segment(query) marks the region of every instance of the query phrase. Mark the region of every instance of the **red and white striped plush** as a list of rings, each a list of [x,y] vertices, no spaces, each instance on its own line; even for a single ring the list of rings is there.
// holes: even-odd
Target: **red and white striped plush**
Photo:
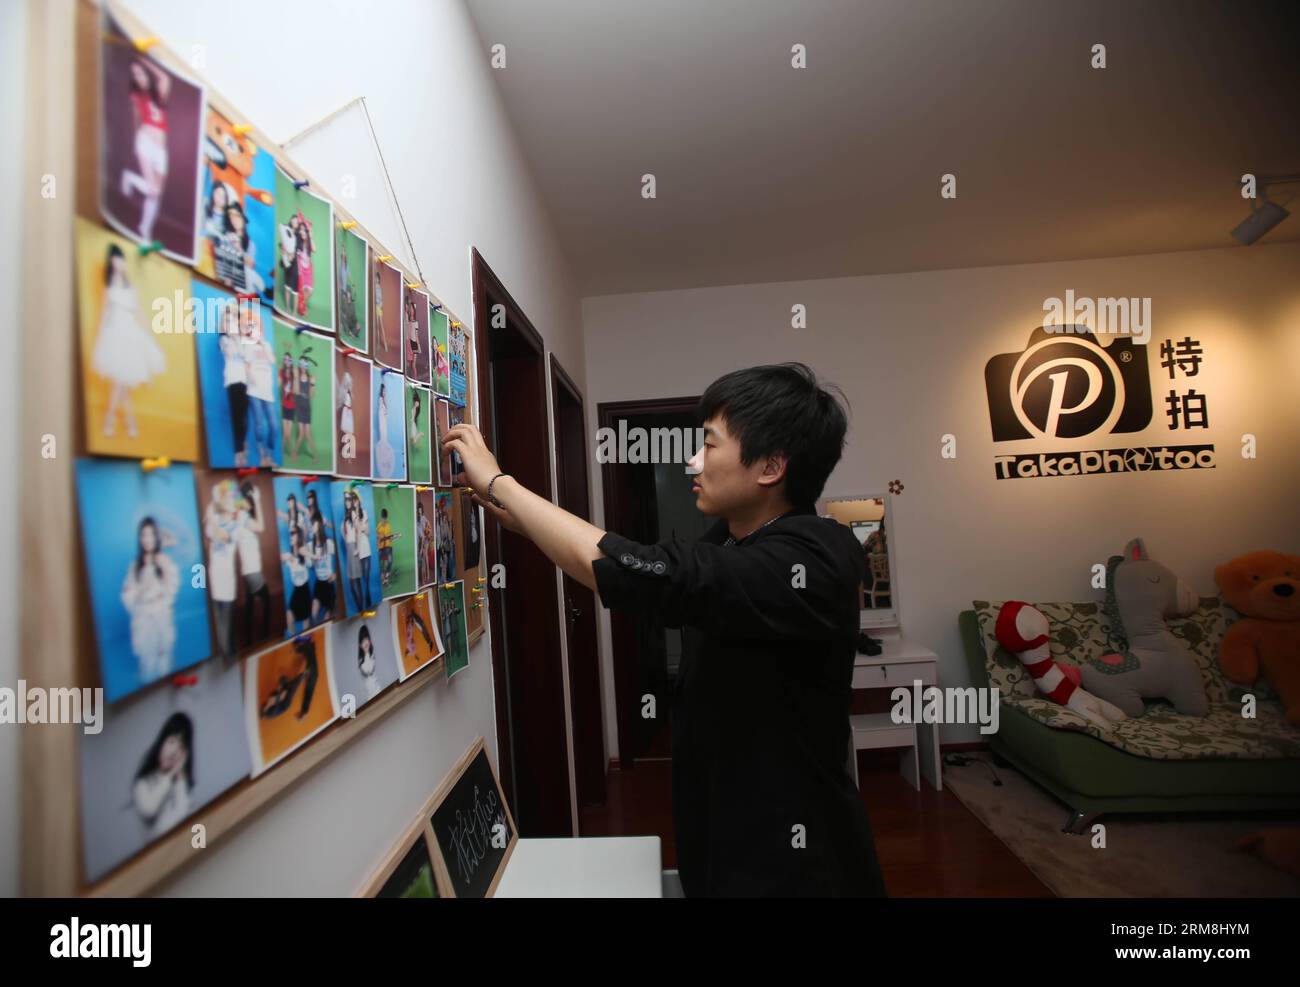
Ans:
[[[1118,707],[1089,693],[1081,687],[1082,672],[1078,666],[1058,662],[1051,657],[1049,645],[1049,624],[1045,615],[1030,604],[1019,601],[1006,601],[1000,610],[995,625],[995,637],[1004,649],[1018,658],[1032,677],[1039,692],[1060,705],[1073,709],[1103,729],[1113,729],[1113,722],[1128,718]]]

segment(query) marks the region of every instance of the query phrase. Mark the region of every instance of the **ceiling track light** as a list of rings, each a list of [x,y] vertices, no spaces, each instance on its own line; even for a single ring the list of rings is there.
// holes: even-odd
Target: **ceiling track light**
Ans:
[[[1282,205],[1269,200],[1267,191],[1270,186],[1285,184],[1300,183],[1300,174],[1273,176],[1259,176],[1257,181],[1261,202],[1251,201],[1251,214],[1232,231],[1231,235],[1242,244],[1248,246],[1253,244],[1278,225],[1289,216],[1289,212]],[[1286,200],[1289,204],[1294,195]]]

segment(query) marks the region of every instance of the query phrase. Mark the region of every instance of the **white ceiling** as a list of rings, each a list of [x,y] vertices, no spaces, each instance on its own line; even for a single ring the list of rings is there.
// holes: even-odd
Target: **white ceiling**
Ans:
[[[1241,173],[1300,173],[1300,53],[1292,17],[1298,4],[1214,0],[467,0],[485,47],[505,44],[508,66],[493,73],[584,295],[1125,255],[1235,245],[1228,232],[1249,212],[1238,191]],[[1299,201],[1291,217],[1260,243],[1300,239]],[[940,199],[942,174],[956,174],[958,198]],[[1091,45],[1106,44],[1108,67],[1091,69]],[[657,199],[641,198],[641,175],[656,175]],[[808,68],[790,67],[793,44],[806,45]],[[1282,202],[1300,186],[1279,188]]]

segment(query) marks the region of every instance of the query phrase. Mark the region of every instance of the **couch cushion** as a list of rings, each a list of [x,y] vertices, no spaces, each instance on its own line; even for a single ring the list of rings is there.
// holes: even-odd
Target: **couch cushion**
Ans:
[[[1281,705],[1274,702],[1259,702],[1255,719],[1244,719],[1238,702],[1211,702],[1208,715],[1203,718],[1180,714],[1164,701],[1149,703],[1145,715],[1118,723],[1113,731],[1104,732],[1076,712],[1043,698],[1026,698],[1016,695],[1002,698],[1002,702],[1014,706],[1041,722],[1054,728],[1081,731],[1135,756],[1169,760],[1213,758],[1259,759],[1278,758],[1300,758],[1300,730],[1286,723]]]
[[[1277,695],[1262,679],[1248,690],[1226,680],[1219,668],[1217,654],[1224,632],[1239,616],[1216,597],[1207,597],[1193,614],[1168,620],[1169,630],[1185,642],[1200,668],[1210,704],[1210,714],[1204,718],[1181,715],[1163,701],[1149,702],[1145,715],[1119,723],[1114,731],[1102,731],[1080,715],[1041,696],[1020,662],[998,645],[994,631],[1002,601],[973,601],[983,641],[990,684],[999,688],[1003,702],[1010,703],[1048,726],[1085,732],[1133,755],[1162,759],[1300,757],[1300,730],[1286,723]],[[1034,603],[1048,618],[1052,657],[1072,664],[1124,647],[1125,642],[1112,635],[1108,617],[1100,603]],[[1241,697],[1248,691],[1257,697],[1257,717],[1248,720],[1241,715]]]

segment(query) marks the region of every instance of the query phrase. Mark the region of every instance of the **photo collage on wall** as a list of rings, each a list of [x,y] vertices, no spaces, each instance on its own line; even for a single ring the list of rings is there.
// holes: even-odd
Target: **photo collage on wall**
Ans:
[[[97,882],[237,783],[266,772],[334,723],[426,668],[452,675],[469,661],[464,602],[437,586],[439,575],[457,571],[456,554],[478,561],[478,520],[457,530],[451,518],[452,479],[437,444],[448,424],[447,396],[466,414],[468,365],[452,360],[451,344],[468,354],[468,338],[428,290],[290,161],[161,45],[137,47],[124,22],[104,5],[97,89],[99,160],[92,201],[99,214],[76,217],[74,259],[85,441],[74,466],[75,489],[98,672],[108,706],[102,732],[82,738],[80,754],[84,879]],[[418,867],[399,876],[404,894],[421,893],[423,878]]]

